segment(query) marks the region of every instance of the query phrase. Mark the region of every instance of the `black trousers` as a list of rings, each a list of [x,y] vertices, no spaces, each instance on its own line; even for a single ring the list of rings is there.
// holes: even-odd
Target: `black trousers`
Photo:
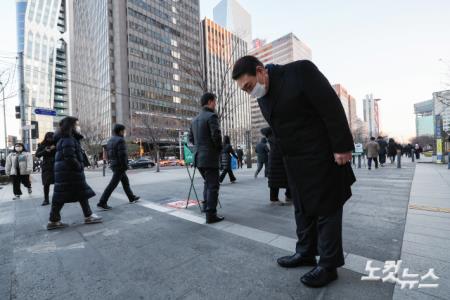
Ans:
[[[373,160],[375,164],[375,168],[378,168],[378,158],[376,157],[372,157],[374,158],[368,158],[368,168],[371,169],[372,161]]]
[[[258,161],[257,164],[257,169],[255,173],[255,176],[256,178],[264,166],[264,171],[265,177],[268,177],[268,171],[267,162],[262,162]]]
[[[205,208],[205,212],[210,213],[216,213],[217,209],[216,209],[218,202],[219,189],[220,185],[219,180],[219,168],[199,168],[199,171],[204,180],[204,184],[203,197],[206,203]]]
[[[326,268],[336,268],[344,265],[344,257],[342,243],[342,207],[333,213],[327,216],[308,216],[301,213],[299,200],[294,197],[295,217],[297,227],[296,231],[298,239],[296,246],[296,252],[300,254],[304,257],[314,257],[318,255],[320,256],[319,265]]]
[[[49,221],[54,222],[58,222],[62,219],[61,218],[60,212],[64,205],[64,203],[59,203],[52,201],[52,202]],[[92,216],[92,212],[87,198],[79,201],[81,207],[84,215],[86,217]]]
[[[231,167],[226,167],[228,168],[223,169],[219,179],[219,181],[221,184],[228,173],[231,182],[232,182],[236,181],[236,177],[235,177]]]
[[[130,187],[129,180],[126,174],[126,171],[113,170],[113,175],[108,185],[105,189],[99,201],[99,203],[104,204],[106,204],[112,193],[115,189],[117,186],[120,181],[127,196],[130,201],[134,198],[134,195]]]
[[[279,193],[279,189],[281,188],[277,188],[271,187],[270,190],[270,200],[273,201],[280,200],[278,199]],[[286,188],[285,195],[287,198],[291,198],[290,188]]]
[[[22,195],[21,186],[22,183],[26,188],[31,188],[30,176],[28,175],[11,175],[10,177],[12,178],[13,184],[13,192],[15,196],[17,196]]]
[[[43,185],[44,193],[44,198],[46,202],[49,202],[49,196],[50,188],[50,184],[45,184]]]

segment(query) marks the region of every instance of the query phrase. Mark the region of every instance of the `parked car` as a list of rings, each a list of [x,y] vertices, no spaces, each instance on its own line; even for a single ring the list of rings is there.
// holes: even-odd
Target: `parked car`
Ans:
[[[160,165],[161,167],[170,166],[183,166],[185,165],[184,160],[180,160],[175,158],[168,158],[170,159],[162,160],[160,161]]]
[[[140,158],[133,161],[129,162],[129,166],[131,169],[144,168],[150,168],[155,166],[155,163],[149,159],[145,158]]]

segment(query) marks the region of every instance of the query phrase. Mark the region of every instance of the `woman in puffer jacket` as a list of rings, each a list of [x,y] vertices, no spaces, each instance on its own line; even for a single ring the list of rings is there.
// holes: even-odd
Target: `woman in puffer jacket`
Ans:
[[[28,189],[28,193],[31,194],[32,192],[30,177],[33,169],[33,159],[31,153],[27,152],[23,144],[21,143],[16,143],[14,146],[14,151],[8,155],[6,160],[5,169],[6,175],[10,176],[13,183],[13,191],[14,195],[13,200],[19,199],[22,194],[21,187],[21,183]]]

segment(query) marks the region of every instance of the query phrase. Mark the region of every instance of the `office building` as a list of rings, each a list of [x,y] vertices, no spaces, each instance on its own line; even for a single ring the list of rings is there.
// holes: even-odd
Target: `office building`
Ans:
[[[252,35],[251,16],[240,4],[237,0],[222,0],[214,7],[213,12],[213,18],[214,22],[236,35],[238,37],[244,40],[247,44],[247,48],[250,48],[252,44]]]
[[[38,141],[43,138],[46,132],[53,131],[59,120],[70,113],[70,97],[68,76],[69,72],[68,55],[68,44],[67,25],[68,19],[66,7],[66,0],[16,0],[17,31],[19,60],[19,94],[21,110],[21,122],[22,128],[33,126],[34,135],[29,128],[22,131],[22,139],[27,146],[32,151],[36,150]],[[48,116],[35,113],[35,108],[56,109],[57,116]]]
[[[250,134],[251,126],[251,120],[250,97],[238,87],[237,83],[231,77],[233,63],[240,57],[247,53],[247,43],[236,35],[217,24],[211,20],[206,18],[202,22],[202,36],[204,52],[204,58],[205,74],[207,82],[207,89],[217,95],[218,99],[218,105],[217,109],[222,129],[223,135],[229,135],[233,144],[238,145],[247,144],[246,135]]]
[[[352,130],[353,131],[354,130],[357,117],[356,110],[356,99],[348,93],[347,89],[345,88],[340,84],[335,84],[332,86],[336,93],[340,99],[344,109],[349,125],[349,126]]]
[[[264,64],[286,64],[294,61],[307,59],[308,60],[312,60],[312,50],[302,41],[292,33],[288,34],[269,43],[265,43],[265,40],[256,39],[254,43],[256,47],[249,51],[249,55],[252,55],[256,57]],[[253,143],[257,143],[261,137],[260,130],[268,125],[261,113],[256,99],[251,99],[252,125],[252,129]]]
[[[434,136],[434,104],[433,100],[428,100],[414,104],[414,112],[416,116],[415,118],[416,130],[416,136],[421,136],[425,135]]]
[[[376,137],[379,135],[380,129],[379,106],[378,102],[382,99],[374,99],[372,94],[368,94],[363,100],[364,121],[367,122],[368,126],[368,131],[369,137]]]
[[[73,5],[74,26],[71,35],[77,48],[73,57],[77,85],[73,85],[74,108],[82,123],[98,131],[101,136],[109,137],[113,124],[121,123],[127,126],[129,135],[141,138],[145,141],[176,143],[179,132],[187,130],[192,119],[200,109],[199,101],[202,91],[196,84],[192,69],[201,65],[199,13],[199,1],[180,1],[134,0],[122,1],[100,0],[76,0]],[[158,136],[152,136],[157,130]]]

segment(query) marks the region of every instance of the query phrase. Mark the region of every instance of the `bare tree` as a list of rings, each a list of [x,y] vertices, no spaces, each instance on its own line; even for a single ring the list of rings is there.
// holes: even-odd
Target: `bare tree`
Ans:
[[[430,135],[422,135],[410,139],[411,144],[418,144],[422,146],[430,145],[434,145],[435,141],[435,140],[434,136]]]
[[[170,119],[160,114],[156,114],[151,112],[134,114],[136,123],[133,129],[133,136],[141,139],[151,145],[155,154],[156,168],[156,172],[160,172],[160,159],[161,143],[176,143],[178,136],[177,134],[182,126],[181,121],[174,119]]]
[[[82,124],[84,139],[83,137],[82,143],[87,154],[92,155],[98,155],[101,151],[102,153],[102,146],[107,143],[106,142],[106,138],[108,138],[100,131],[98,127],[91,123],[86,123],[88,124]]]

